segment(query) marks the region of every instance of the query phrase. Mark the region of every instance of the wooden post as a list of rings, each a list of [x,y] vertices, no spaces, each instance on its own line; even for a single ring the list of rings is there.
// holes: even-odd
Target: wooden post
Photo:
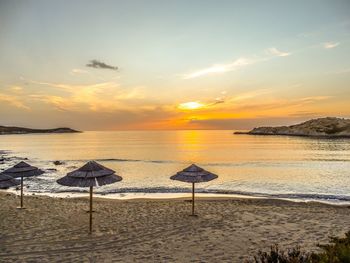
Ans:
[[[23,175],[21,178],[21,197],[20,208],[23,208]]]
[[[24,205],[23,204],[23,176],[21,176],[21,180],[20,195],[20,206],[17,207],[17,209],[25,209]]]
[[[92,229],[92,198],[93,186],[90,186],[90,223],[89,232],[91,235]]]
[[[93,194],[93,186],[90,186],[90,212],[89,227],[89,231],[90,235],[92,231],[92,212],[93,206],[92,202]]]
[[[190,215],[194,216],[195,214],[194,215],[194,211],[195,203],[194,205],[195,201],[195,196],[194,198],[195,192],[195,184],[193,181],[192,186],[192,214]]]

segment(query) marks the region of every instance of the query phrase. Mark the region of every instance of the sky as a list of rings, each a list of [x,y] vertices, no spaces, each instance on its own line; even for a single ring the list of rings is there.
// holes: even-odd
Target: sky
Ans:
[[[313,118],[329,116],[350,118],[350,1],[346,0],[242,1],[207,0],[152,0],[104,1],[0,0],[0,125],[23,126],[37,128],[70,127],[82,130],[162,130],[195,129],[248,129],[263,125],[287,125]]]

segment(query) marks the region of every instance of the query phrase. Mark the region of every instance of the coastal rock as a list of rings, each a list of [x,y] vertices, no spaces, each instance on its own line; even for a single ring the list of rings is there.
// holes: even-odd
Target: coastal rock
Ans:
[[[64,128],[46,129],[34,129],[19,127],[0,126],[0,135],[11,134],[19,134],[38,133],[78,133],[82,131],[80,131],[74,130],[70,128],[62,127]]]
[[[350,138],[350,119],[339,118],[333,117],[328,117],[324,118],[313,119],[299,124],[289,126],[269,127],[261,127],[255,128],[248,132],[237,132],[234,134],[266,135],[278,135],[299,136],[316,137],[339,138]]]
[[[55,165],[63,165],[64,163],[64,162],[57,160],[52,163]]]

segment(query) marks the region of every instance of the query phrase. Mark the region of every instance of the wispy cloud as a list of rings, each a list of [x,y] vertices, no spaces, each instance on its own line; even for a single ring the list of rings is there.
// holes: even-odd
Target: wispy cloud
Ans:
[[[86,70],[75,68],[77,69],[72,69],[70,73],[72,75],[85,74],[89,72]]]
[[[118,83],[112,82],[107,82],[85,85],[75,85],[58,83],[54,83],[35,81],[31,80],[30,83],[47,86],[60,89],[66,92],[67,94],[63,96],[40,94],[34,94],[30,96],[32,99],[47,103],[62,111],[87,111],[85,110],[104,112],[112,112],[119,110],[131,109],[135,108],[135,102],[144,97],[140,87],[124,89],[120,88]]]
[[[271,89],[259,89],[254,91],[242,93],[232,97],[228,99],[228,101],[235,102],[246,100],[261,96],[267,94],[271,92]]]
[[[328,100],[329,99],[333,97],[331,96],[313,96],[309,97],[304,97],[299,99],[300,102],[312,103],[318,101]]]
[[[288,116],[297,117],[304,117],[311,118],[321,116],[322,114],[321,112],[317,112],[303,111],[295,111],[297,112],[289,113]]]
[[[237,70],[248,65],[254,64],[256,61],[252,59],[243,58],[239,58],[231,63],[225,64],[217,64],[207,68],[205,68],[186,74],[183,75],[183,79],[190,79],[200,77],[205,75],[221,73]]]
[[[233,71],[238,70],[249,65],[253,65],[259,62],[266,61],[267,61],[277,56],[280,57],[284,57],[289,56],[293,53],[287,52],[285,52],[281,51],[274,47],[272,47],[265,50],[265,53],[269,55],[268,57],[264,56],[266,57],[254,58],[254,59],[242,57],[237,59],[231,63],[223,64],[215,64],[207,68],[203,68],[189,73],[180,75],[184,79],[191,79],[200,77],[213,74],[220,74]]]
[[[73,92],[77,90],[83,90],[81,89],[89,90],[93,90],[106,87],[117,87],[119,86],[118,83],[112,82],[104,82],[92,84],[88,84],[84,85],[85,84],[77,85],[68,84],[58,83],[44,82],[32,80],[27,81],[34,84],[35,84],[48,86],[65,90],[69,92]]]
[[[0,93],[0,101],[7,103],[13,106],[21,109],[30,110],[30,107],[29,107],[22,102],[21,99],[16,96]]]
[[[215,98],[214,102],[211,102],[210,105],[213,106],[219,104],[225,103],[225,98],[223,97],[219,97]]]
[[[105,63],[98,60],[92,60],[87,64],[85,65],[88,67],[100,69],[109,69],[117,71],[118,69],[118,67],[109,65]]]
[[[291,53],[287,52],[285,52],[281,51],[274,47],[270,47],[272,48],[268,48],[266,51],[266,53],[274,56],[285,57],[291,55]]]
[[[340,45],[340,43],[338,42],[325,42],[327,43],[323,43],[323,47],[326,49],[331,49],[336,47]]]
[[[14,86],[10,87],[11,92],[18,94],[22,93],[23,92],[23,88],[19,86]]]
[[[28,96],[34,100],[49,104],[55,106],[53,107],[60,111],[69,111],[78,110],[78,108],[73,101],[71,101],[68,99],[63,97],[51,95],[45,95],[33,94]]]
[[[308,108],[328,100],[332,98],[332,96],[312,96],[308,97],[304,97],[286,100],[287,99],[279,99],[273,98],[262,100],[255,100],[248,103],[238,103],[230,108],[233,109],[237,112],[244,112],[251,113],[255,114],[263,112],[269,112],[269,114],[278,114],[294,112],[303,108]]]
[[[213,99],[197,100],[192,101],[178,104],[177,108],[183,110],[200,110],[209,111],[221,109],[232,109],[232,108],[242,104],[244,102],[251,100],[255,100],[256,97],[260,97],[266,95],[272,91],[269,89],[262,89],[253,91],[241,93],[233,96],[227,96],[225,92],[221,92],[222,96],[217,97]]]

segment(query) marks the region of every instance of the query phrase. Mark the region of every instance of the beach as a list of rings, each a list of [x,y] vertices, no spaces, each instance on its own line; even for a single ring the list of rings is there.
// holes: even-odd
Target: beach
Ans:
[[[0,241],[0,263],[69,263],[73,262],[166,263],[317,263],[350,263],[350,25],[350,0],[326,1],[237,1],[89,0],[67,1],[26,1],[0,0]]]
[[[150,262],[242,262],[253,257],[260,249],[267,251],[271,245],[278,243],[281,248],[289,248],[299,244],[304,250],[317,250],[316,244],[327,242],[329,236],[342,236],[350,227],[350,218],[349,207],[310,202],[292,202],[283,200],[265,199],[215,198],[198,198],[196,204],[197,217],[188,217],[191,205],[188,198],[166,199],[137,199],[125,200],[94,198],[93,233],[88,235],[88,198],[56,198],[45,196],[25,196],[25,210],[16,209],[20,197],[8,192],[0,192],[0,262]]]

